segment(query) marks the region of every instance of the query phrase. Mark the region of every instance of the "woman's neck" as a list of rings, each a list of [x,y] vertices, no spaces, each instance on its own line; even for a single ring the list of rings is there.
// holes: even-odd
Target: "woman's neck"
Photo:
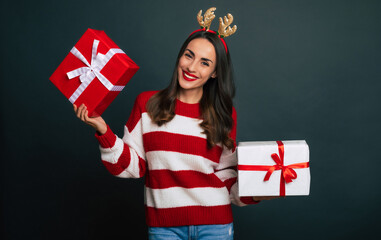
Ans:
[[[203,93],[203,89],[201,88],[199,89],[193,89],[189,90],[181,89],[179,93],[178,98],[179,100],[185,103],[193,104],[195,103],[199,103],[199,102],[201,99]]]

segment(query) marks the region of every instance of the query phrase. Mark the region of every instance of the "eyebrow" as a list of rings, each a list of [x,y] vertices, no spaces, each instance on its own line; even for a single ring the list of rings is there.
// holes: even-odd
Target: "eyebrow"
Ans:
[[[205,61],[209,61],[213,63],[213,61],[209,59],[205,58],[201,58],[201,60]],[[194,58],[195,55],[194,52],[189,49],[185,49],[188,50]]]

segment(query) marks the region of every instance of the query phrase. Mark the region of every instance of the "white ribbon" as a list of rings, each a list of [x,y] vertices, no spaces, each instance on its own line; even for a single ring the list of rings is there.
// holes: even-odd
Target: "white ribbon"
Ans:
[[[119,48],[113,48],[108,51],[105,55],[97,52],[99,41],[95,39],[92,48],[92,53],[91,63],[90,65],[81,52],[75,47],[72,48],[70,52],[88,66],[86,67],[81,67],[66,73],[69,79],[79,76],[81,84],[68,100],[72,103],[74,103],[96,76],[100,82],[110,91],[122,91],[124,87],[119,85],[114,85],[103,75],[100,72],[103,68],[115,54],[120,53],[126,54]]]

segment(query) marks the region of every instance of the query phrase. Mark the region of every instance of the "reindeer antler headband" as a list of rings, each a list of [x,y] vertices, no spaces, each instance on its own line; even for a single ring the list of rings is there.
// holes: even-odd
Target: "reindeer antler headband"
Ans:
[[[217,8],[213,7],[207,10],[204,14],[204,16],[200,15],[202,14],[202,10],[200,10],[197,16],[197,19],[201,27],[202,28],[195,31],[190,34],[191,35],[196,32],[201,31],[206,31],[211,32],[217,34],[220,38],[225,48],[227,54],[227,51],[228,53],[226,44],[223,38],[232,35],[236,32],[237,28],[236,24],[231,29],[230,25],[233,21],[233,16],[229,13],[222,19],[220,16],[219,21],[219,28],[217,32],[210,30],[210,26],[215,17],[214,12]]]

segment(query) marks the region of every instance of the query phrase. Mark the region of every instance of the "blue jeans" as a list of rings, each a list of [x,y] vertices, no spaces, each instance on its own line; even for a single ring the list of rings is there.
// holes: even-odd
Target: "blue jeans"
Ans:
[[[169,227],[149,227],[148,232],[149,240],[233,240],[234,231],[233,227],[233,223],[228,224],[206,225],[193,225],[189,226]]]

